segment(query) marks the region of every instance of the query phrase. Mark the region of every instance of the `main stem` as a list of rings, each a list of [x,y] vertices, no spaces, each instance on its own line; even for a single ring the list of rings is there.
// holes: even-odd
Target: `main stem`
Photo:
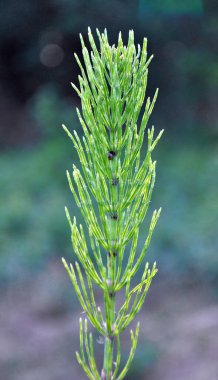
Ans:
[[[107,322],[107,333],[105,337],[104,354],[104,359],[102,375],[102,380],[110,380],[112,376],[113,358],[114,339],[113,332],[113,326],[115,318],[115,304],[114,281],[113,279],[114,275],[114,264],[116,259],[114,256],[113,252],[108,252],[107,266],[108,270],[108,277],[107,281],[109,294],[108,300],[106,302],[109,304],[106,306],[108,309],[108,314],[109,319]]]
[[[103,368],[101,376],[101,380],[111,380],[113,371],[113,362],[114,340],[114,332],[115,310],[115,289],[116,259],[118,254],[117,249],[117,227],[118,217],[117,213],[118,183],[116,176],[117,158],[117,152],[112,151],[108,152],[108,158],[110,162],[112,178],[110,180],[109,188],[110,187],[112,210],[111,214],[107,216],[108,226],[108,230],[109,244],[111,248],[107,255],[107,281],[105,294],[104,299],[105,304],[106,324],[107,332],[106,332],[104,348],[104,359]],[[115,136],[112,132],[112,141]]]

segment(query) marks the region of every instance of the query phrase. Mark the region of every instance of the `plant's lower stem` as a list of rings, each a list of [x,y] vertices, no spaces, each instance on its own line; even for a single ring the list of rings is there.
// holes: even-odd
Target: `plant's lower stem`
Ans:
[[[103,374],[103,375],[102,379],[106,380],[110,380],[112,377],[113,356],[113,337],[105,337],[104,356]]]
[[[104,355],[104,359],[102,375],[102,380],[111,380],[112,376],[113,368],[113,351],[114,345],[113,326],[115,318],[115,303],[114,280],[115,266],[116,258],[113,252],[108,252],[108,261],[107,265],[108,269],[108,297],[106,297],[108,303],[107,308],[108,312],[107,317],[109,320],[107,324],[107,334],[105,337]]]

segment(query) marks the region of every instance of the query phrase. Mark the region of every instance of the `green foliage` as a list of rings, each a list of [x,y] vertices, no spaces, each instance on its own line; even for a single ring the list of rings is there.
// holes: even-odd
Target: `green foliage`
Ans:
[[[186,281],[193,282],[206,281],[211,284],[215,281],[217,282],[218,267],[217,248],[218,243],[217,232],[218,196],[217,192],[218,180],[216,173],[218,169],[218,157],[216,144],[213,146],[207,143],[206,138],[201,145],[196,145],[194,141],[176,147],[171,145],[170,153],[168,147],[158,152],[163,168],[160,174],[159,183],[159,187],[163,190],[157,193],[158,202],[161,202],[165,210],[162,222],[158,227],[158,238],[154,242],[154,250],[162,250],[159,261],[164,272],[175,276],[176,281],[184,282]]]
[[[65,200],[68,194],[63,186],[64,182],[64,178],[61,174],[64,163],[69,154],[65,145],[62,145],[63,140],[57,139],[30,149],[26,149],[22,151],[15,150],[2,154],[0,158],[1,184],[0,189],[1,198],[0,203],[1,214],[0,225],[0,238],[1,244],[0,267],[0,280],[7,280],[25,277],[28,272],[41,268],[46,259],[55,255],[59,255],[65,245],[65,236],[66,224],[62,209]]]
[[[53,138],[60,138],[60,127],[63,122],[67,124],[70,123],[77,124],[76,113],[72,113],[72,107],[70,103],[65,99],[64,100],[60,93],[56,87],[51,83],[39,89],[39,90],[35,95],[31,102],[31,113],[38,124],[41,135],[44,139],[48,139],[50,140]]]
[[[133,30],[129,32],[129,37],[127,47],[123,43],[120,32],[117,47],[109,45],[107,31],[102,34],[97,30],[100,46],[99,51],[89,28],[88,36],[92,50],[89,54],[81,35],[82,50],[85,67],[84,69],[77,55],[75,57],[81,70],[79,81],[80,87],[73,86],[81,100],[83,112],[77,111],[84,135],[81,139],[74,129],[73,134],[64,126],[65,130],[71,139],[78,154],[81,164],[81,172],[74,164],[72,176],[67,172],[68,183],[84,218],[94,258],[88,248],[87,239],[82,225],[77,225],[76,218],[72,221],[66,208],[66,214],[71,230],[72,245],[79,262],[68,266],[64,258],[63,261],[81,305],[91,323],[105,339],[103,370],[99,375],[94,358],[92,334],[88,334],[87,322],[80,321],[80,353],[76,353],[78,361],[90,379],[120,380],[124,378],[134,357],[139,333],[139,323],[134,334],[131,329],[131,348],[128,360],[119,374],[120,356],[120,333],[129,325],[141,308],[153,278],[157,271],[155,262],[150,270],[148,263],[143,263],[160,211],[154,211],[151,219],[147,237],[140,253],[136,254],[138,241],[139,229],[147,213],[151,198],[155,181],[155,164],[152,160],[152,153],[163,131],[154,139],[154,126],[147,133],[147,151],[144,157],[141,151],[146,127],[157,97],[157,90],[152,100],[148,98],[144,104],[147,84],[148,66],[152,58],[147,59],[147,40],[144,39],[142,48],[135,49]],[[97,306],[94,295],[94,284],[102,289],[104,297],[104,312]],[[115,306],[115,296],[123,287],[125,291],[125,300],[118,311]],[[140,267],[144,267],[139,283],[131,287],[133,280]],[[118,357],[114,358],[114,346],[116,340]],[[127,256],[127,262],[123,259]]]

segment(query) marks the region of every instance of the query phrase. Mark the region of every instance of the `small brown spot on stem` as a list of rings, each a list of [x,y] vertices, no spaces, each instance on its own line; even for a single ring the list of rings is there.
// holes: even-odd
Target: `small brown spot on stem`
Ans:
[[[108,159],[110,160],[114,160],[112,159],[116,156],[116,152],[111,150],[111,151],[108,152]]]
[[[119,182],[119,179],[115,177],[115,178],[112,179],[112,186],[117,186]]]
[[[118,215],[115,213],[114,214],[113,213],[111,217],[113,220],[117,220],[118,219]]]

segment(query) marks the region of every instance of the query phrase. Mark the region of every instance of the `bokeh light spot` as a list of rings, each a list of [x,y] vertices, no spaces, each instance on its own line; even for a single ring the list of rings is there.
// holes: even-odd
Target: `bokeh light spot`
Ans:
[[[42,48],[40,54],[40,60],[43,65],[50,68],[56,67],[60,65],[63,60],[64,56],[64,52],[62,48],[59,45],[55,44],[48,44]]]

